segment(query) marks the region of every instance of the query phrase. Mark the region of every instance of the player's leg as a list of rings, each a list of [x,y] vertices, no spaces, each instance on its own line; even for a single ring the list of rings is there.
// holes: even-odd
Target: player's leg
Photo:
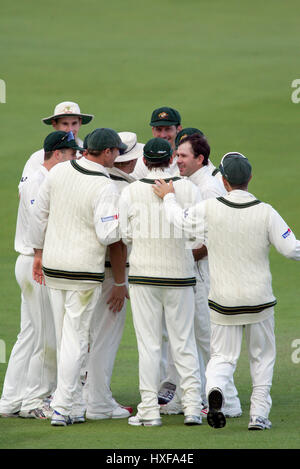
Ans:
[[[243,330],[243,326],[225,326],[211,323],[211,357],[206,369],[206,392],[209,405],[208,419],[208,423],[215,428],[220,428],[225,425],[226,421],[223,413],[224,405],[226,405],[226,391],[229,381],[232,379],[240,353],[241,349]]]
[[[85,356],[87,352],[87,346],[89,338],[89,331],[91,319],[93,313],[101,290],[100,285],[92,289],[81,291],[65,291],[65,312],[63,324],[60,354],[58,366],[58,379],[57,386],[52,403],[53,409],[60,414],[67,416],[71,414],[74,403],[74,398],[80,382],[80,373]]]
[[[107,304],[114,282],[113,277],[107,277],[102,285],[102,291],[100,296],[91,322],[90,335],[90,345],[87,370],[87,380],[84,388],[84,392],[87,402],[87,418],[123,418],[130,416],[130,412],[118,405],[113,397],[110,385],[115,359],[122,336],[125,322],[127,302],[125,300],[122,310],[118,312],[112,312]]]
[[[201,387],[199,365],[195,340],[194,323],[194,294],[193,287],[187,287],[183,288],[168,288],[164,289],[164,305],[167,327],[173,360],[179,377],[180,386],[182,393],[182,405],[185,416],[193,416],[200,417],[201,406]]]
[[[27,302],[34,331],[34,346],[28,367],[28,371],[27,384],[21,410],[22,416],[29,417],[35,417],[37,416],[29,413],[35,409],[43,409],[44,405],[44,399],[52,394],[56,387],[56,344],[53,317],[48,294],[47,287],[39,284],[32,279],[32,270],[33,258],[27,255],[27,288],[24,292],[24,296]],[[41,414],[43,419],[43,412]]]
[[[251,397],[250,414],[250,421],[249,428],[251,424],[252,417],[259,417],[263,419],[262,424],[258,425],[258,429],[271,428],[271,423],[268,419],[272,403],[270,392],[276,355],[276,350],[274,328],[274,315],[261,322],[245,326],[245,334],[250,362],[250,369],[253,388]],[[254,421],[253,428],[256,426]]]
[[[157,397],[160,381],[160,366],[162,333],[162,315],[163,311],[162,304],[162,288],[156,287],[137,285],[130,285],[129,291],[134,325],[137,341],[139,357],[139,386],[141,397],[141,401],[138,407],[138,417],[143,420],[160,420],[160,412]]]
[[[22,292],[21,297],[21,309],[20,330],[10,356],[6,372],[0,403],[0,414],[13,414],[20,411],[21,406],[23,399],[26,385],[28,365],[32,352],[34,344],[34,333],[30,317],[27,303]],[[15,269],[16,278],[21,290],[26,287],[24,280],[26,277],[26,256],[20,255],[17,259]]]
[[[208,289],[209,285],[208,268],[205,262],[203,261],[197,263],[196,275],[195,298],[195,335],[198,354],[202,387],[201,390],[202,400],[206,405],[206,394],[205,390],[206,382],[205,372],[210,356],[210,314],[208,304]]]

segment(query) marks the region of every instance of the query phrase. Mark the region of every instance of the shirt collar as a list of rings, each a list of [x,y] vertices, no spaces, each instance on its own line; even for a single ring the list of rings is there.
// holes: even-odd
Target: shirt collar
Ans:
[[[89,160],[83,156],[83,157],[78,160],[77,161],[78,164],[84,168],[96,171],[101,172],[110,177],[109,175],[108,168],[104,167],[102,164]]]
[[[172,177],[172,174],[169,168],[154,168],[150,170],[149,170],[146,176],[144,177],[147,179],[166,179]]]
[[[202,178],[206,176],[206,174],[210,171],[208,166],[204,165],[206,166],[203,166],[190,176],[189,175],[189,180],[195,183],[199,183],[199,182]]]

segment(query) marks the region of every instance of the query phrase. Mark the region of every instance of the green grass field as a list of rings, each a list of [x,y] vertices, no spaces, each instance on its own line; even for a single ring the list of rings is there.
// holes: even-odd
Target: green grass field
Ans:
[[[6,363],[0,363],[0,390],[3,383],[8,359],[19,329],[20,292],[14,276],[14,266],[17,255],[14,251],[14,235],[18,202],[17,187],[25,162],[31,153],[40,148],[45,137],[52,129],[41,123],[41,118],[51,115],[57,103],[67,100],[79,102],[82,112],[95,114],[94,122],[80,129],[81,139],[95,127],[111,127],[119,131],[135,131],[142,143],[152,137],[149,121],[153,109],[163,105],[175,107],[181,112],[183,126],[199,127],[207,136],[212,148],[212,160],[216,165],[227,151],[239,151],[247,155],[253,166],[253,180],[249,189],[259,198],[274,205],[300,239],[299,196],[299,115],[300,105],[292,102],[292,81],[299,77],[299,2],[272,0],[261,1],[155,0],[148,2],[134,0],[106,2],[99,0],[47,2],[14,0],[1,5],[0,26],[0,79],[6,83],[6,103],[0,103],[1,163],[1,265],[0,340],[6,344]],[[181,449],[300,449],[300,365],[292,361],[292,341],[300,338],[300,311],[299,264],[283,258],[272,249],[271,258],[274,292],[278,300],[276,311],[277,356],[272,391],[273,405],[270,417],[273,424],[272,430],[263,432],[248,432],[247,427],[251,388],[247,352],[243,349],[235,376],[244,412],[241,418],[229,421],[223,430],[214,430],[205,423],[200,427],[185,427],[182,416],[163,416],[162,428],[135,428],[128,425],[126,420],[91,422],[66,428],[51,428],[50,423],[19,419],[0,419],[0,449],[7,449],[94,449],[105,448],[118,449],[165,448]],[[135,337],[129,307],[126,326],[117,358],[112,383],[114,397],[122,403],[136,407],[139,401],[137,367],[138,361]]]

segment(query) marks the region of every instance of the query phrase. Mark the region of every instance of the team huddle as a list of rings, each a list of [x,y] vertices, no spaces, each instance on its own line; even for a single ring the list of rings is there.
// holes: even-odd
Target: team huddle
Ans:
[[[34,153],[26,162],[19,185],[19,204],[14,248],[18,254],[15,269],[16,278],[21,290],[21,329],[10,356],[0,402],[0,416],[49,419],[52,426],[62,426],[94,420],[127,418],[130,426],[162,426],[162,415],[183,414],[184,425],[201,425],[204,418],[212,428],[224,428],[227,418],[242,416],[242,408],[234,380],[234,373],[240,353],[244,330],[248,352],[252,384],[248,430],[270,429],[271,389],[275,359],[274,308],[276,301],[272,288],[268,254],[271,244],[286,258],[300,260],[300,243],[282,218],[272,206],[259,200],[247,190],[253,172],[249,160],[240,152],[226,153],[216,168],[210,160],[210,144],[201,129],[182,126],[180,112],[167,106],[153,110],[150,121],[152,138],[143,145],[132,131],[117,132],[111,128],[97,127],[81,141],[78,136],[80,127],[91,122],[95,116],[81,113],[77,103],[63,102],[56,106],[53,115],[43,119],[44,124],[52,126],[54,130],[46,136],[42,149]],[[135,416],[132,407],[117,402],[112,395],[111,380],[116,356],[122,337],[129,300],[138,349],[140,402]]]

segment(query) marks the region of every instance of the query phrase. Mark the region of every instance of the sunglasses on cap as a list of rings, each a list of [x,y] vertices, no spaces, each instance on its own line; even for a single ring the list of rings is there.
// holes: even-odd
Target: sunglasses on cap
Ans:
[[[72,131],[69,131],[62,137],[61,138],[55,145],[52,150],[53,151],[57,149],[57,147],[61,145],[61,143],[65,142],[69,142],[76,139],[75,138],[74,135]]]

